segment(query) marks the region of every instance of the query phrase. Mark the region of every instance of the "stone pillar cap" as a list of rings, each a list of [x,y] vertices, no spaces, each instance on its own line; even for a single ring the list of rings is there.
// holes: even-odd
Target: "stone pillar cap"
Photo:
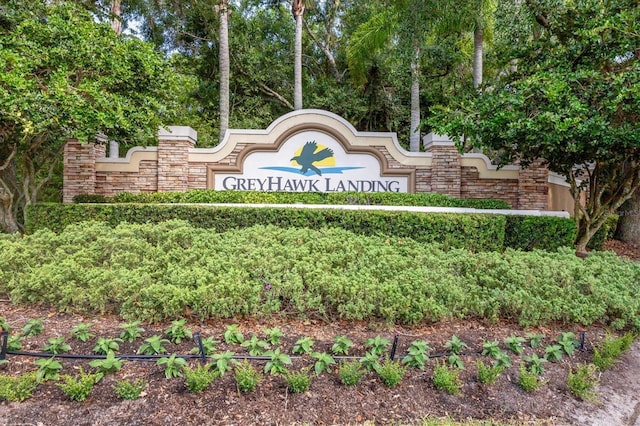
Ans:
[[[455,145],[454,141],[451,140],[448,135],[441,135],[433,133],[429,133],[423,137],[423,145],[426,151],[430,151],[433,147],[437,146],[441,146],[454,147]]]
[[[185,140],[190,142],[195,145],[197,142],[197,132],[192,128],[188,126],[169,126],[165,127],[160,127],[158,131],[158,138],[161,140]]]

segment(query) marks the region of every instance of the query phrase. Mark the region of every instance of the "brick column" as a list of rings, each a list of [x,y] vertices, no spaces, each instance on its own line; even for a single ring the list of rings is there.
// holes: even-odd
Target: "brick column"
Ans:
[[[431,192],[435,192],[459,198],[461,194],[460,190],[461,186],[461,157],[454,143],[445,135],[439,135],[431,133],[423,137],[424,149],[432,154]]]
[[[185,126],[170,126],[167,128],[161,128],[158,133],[159,140],[157,154],[158,152],[158,192],[179,191],[186,191],[189,187],[188,152],[190,148],[194,147],[197,140],[197,133],[192,128]]]
[[[525,168],[521,169],[519,174],[518,189],[518,208],[524,210],[548,210],[549,185],[548,180],[549,171],[546,167],[542,165],[542,161],[537,160]]]
[[[75,139],[71,139],[65,144],[64,151],[63,190],[63,203],[71,203],[76,195],[91,194],[95,194],[95,162],[96,158],[104,157],[105,153],[105,146],[102,144],[88,143],[82,144]]]

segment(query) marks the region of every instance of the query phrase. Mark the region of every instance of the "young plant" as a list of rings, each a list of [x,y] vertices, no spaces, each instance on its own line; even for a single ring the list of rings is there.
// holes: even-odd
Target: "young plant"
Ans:
[[[255,334],[249,339],[244,341],[240,346],[245,347],[249,350],[248,351],[251,356],[258,356],[263,354],[263,352],[269,349],[269,345],[266,341],[260,340]]]
[[[36,336],[42,333],[44,329],[43,324],[44,318],[38,318],[36,319],[32,319],[28,320],[22,330],[22,336],[29,337]]]
[[[119,351],[119,342],[122,342],[122,339],[118,338],[105,338],[99,337],[93,350],[95,353],[100,354],[106,355],[110,352],[115,352]]]
[[[534,353],[530,356],[526,356],[522,359],[527,363],[527,367],[530,372],[537,375],[541,375],[545,373],[544,372],[543,364],[549,361],[545,358],[539,358],[537,354]]]
[[[21,336],[15,335],[11,335],[8,337],[7,346],[7,351],[19,351],[22,347],[22,343],[23,337]]]
[[[325,372],[331,372],[332,368],[331,365],[334,365],[336,363],[333,357],[327,353],[323,352],[324,353],[314,352],[310,356],[317,360],[314,364],[314,370],[317,376]]]
[[[352,341],[346,337],[342,336],[334,336],[334,343],[332,346],[331,350],[334,355],[344,355],[344,356],[348,355],[349,350],[353,345]]]
[[[456,368],[459,370],[464,370],[465,368],[464,362],[458,354],[452,353],[447,359],[448,364],[452,367]]]
[[[214,370],[210,370],[210,365],[197,364],[199,365],[194,369],[187,366],[183,370],[185,377],[185,384],[188,390],[193,393],[198,393],[203,391],[218,377],[218,373]]]
[[[521,337],[512,334],[511,336],[504,339],[504,344],[513,352],[518,355],[522,354],[524,350],[523,346],[522,345],[525,341],[525,339]]]
[[[61,363],[52,357],[53,358],[42,358],[35,361],[35,363],[39,368],[36,375],[36,382],[42,382],[50,380],[57,380],[61,371],[63,367]]]
[[[143,335],[141,333],[146,330],[140,326],[141,322],[139,321],[133,321],[119,326],[123,330],[120,334],[119,337],[124,341],[128,342],[132,342]]]
[[[510,358],[505,352],[501,351],[500,351],[495,357],[494,367],[510,368],[512,364]]]
[[[223,353],[215,354],[211,357],[213,361],[213,365],[215,366],[215,371],[222,377],[227,372],[232,371],[232,365],[238,363],[233,357],[234,353],[230,351],[227,351]]]
[[[216,350],[216,346],[221,342],[215,339],[211,336],[201,340],[204,354],[206,355],[210,355],[214,354]],[[199,354],[201,349],[197,346],[191,350],[191,354]]]
[[[107,354],[105,359],[97,359],[89,363],[90,366],[97,369],[98,372],[105,375],[114,373],[120,370],[122,366],[123,361],[119,358],[115,357],[115,353],[113,351],[109,351]]]
[[[264,356],[269,356],[270,360],[265,364],[264,371],[267,374],[286,374],[287,370],[286,365],[290,365],[292,363],[290,358],[287,354],[281,353],[279,348],[272,351],[265,352]]]
[[[407,367],[402,365],[401,361],[394,361],[387,357],[380,365],[377,371],[378,375],[386,386],[391,387],[395,387],[402,379],[406,371]]]
[[[297,355],[302,355],[306,354],[311,353],[313,347],[315,342],[311,337],[304,337],[297,340],[292,348],[292,352]]]
[[[96,336],[89,332],[89,328],[94,325],[90,323],[78,323],[71,331],[72,335],[78,340],[82,342],[87,342],[91,338]]]
[[[531,348],[535,348],[543,346],[542,345],[542,340],[544,339],[544,335],[542,334],[530,333],[526,333],[526,339],[529,339],[529,344]]]
[[[449,350],[452,354],[459,355],[463,349],[468,347],[468,345],[459,339],[457,336],[453,335],[451,339],[445,343],[445,348]]]
[[[253,366],[249,361],[245,360],[236,366],[234,370],[235,376],[235,380],[238,388],[241,392],[246,393],[253,391],[257,386],[262,378],[262,376]]]
[[[239,330],[239,325],[235,324],[227,325],[225,330],[223,334],[224,339],[227,344],[241,344],[244,340],[242,333]]]
[[[338,372],[341,381],[344,385],[351,386],[357,385],[361,380],[366,372],[361,363],[356,360],[346,362],[342,362],[339,367]]]
[[[361,364],[366,370],[371,371],[377,371],[380,365],[379,359],[380,357],[374,353],[372,352],[366,352],[363,358],[359,359]]]
[[[312,378],[309,373],[309,369],[306,368],[296,372],[287,371],[284,375],[284,378],[287,385],[289,391],[293,393],[299,393],[308,392]]]
[[[128,400],[135,400],[139,398],[147,384],[143,379],[138,379],[134,381],[126,380],[119,381],[112,387],[117,396],[121,399]]]
[[[161,337],[160,335],[154,335],[144,340],[145,343],[142,344],[138,350],[138,354],[151,355],[157,355],[167,353],[167,349],[163,346],[170,343],[170,341]]]
[[[601,344],[594,348],[593,362],[597,367],[602,372],[609,368],[616,363],[621,354],[628,350],[633,342],[633,333],[627,333],[619,338],[611,335],[607,335]]]
[[[169,337],[170,341],[177,344],[181,343],[184,339],[188,338],[192,338],[192,333],[189,329],[185,327],[186,322],[185,318],[181,320],[176,320],[172,321],[171,326],[165,330],[166,335]]]
[[[54,338],[49,338],[47,344],[43,348],[44,352],[55,354],[54,355],[68,352],[71,349],[69,345],[65,343],[65,338],[61,336]]]
[[[85,373],[81,366],[80,368],[79,375],[75,377],[70,375],[65,375],[61,376],[63,383],[59,383],[57,386],[64,391],[67,396],[73,401],[84,401],[94,388],[94,385],[102,379],[103,375],[99,373]]]
[[[501,373],[504,371],[505,367],[499,366],[487,366],[479,359],[476,364],[477,368],[477,377],[479,382],[487,385],[495,383]]]
[[[402,360],[403,363],[410,367],[419,369],[424,370],[426,361],[429,359],[428,354],[431,349],[425,341],[419,341],[415,340],[417,341],[413,341],[408,349],[408,353]]]
[[[370,338],[365,341],[365,346],[368,350],[368,352],[372,353],[379,357],[383,355],[387,352],[388,348],[391,344],[389,340],[382,337],[378,335],[374,338]]]
[[[483,348],[482,355],[491,356],[489,357],[496,358],[499,353],[502,352],[499,346],[499,344],[497,340],[495,341],[487,341],[483,342]]]
[[[528,370],[524,364],[520,364],[519,378],[518,382],[521,389],[529,393],[541,387],[544,383],[537,374],[535,374]]]
[[[164,357],[157,360],[156,364],[159,366],[164,366],[164,372],[167,379],[182,377],[182,369],[187,365],[187,361],[183,358],[175,356],[177,354],[172,354],[168,357]]]
[[[571,356],[573,353],[576,347],[579,342],[576,338],[575,334],[571,332],[566,332],[561,334],[558,339],[558,343],[562,348],[562,349],[567,356]]]
[[[275,346],[279,345],[282,337],[284,336],[282,332],[278,327],[275,327],[270,329],[266,328],[262,330],[263,332],[266,336],[266,341],[270,344],[274,346]]]
[[[550,345],[545,348],[545,358],[550,361],[552,362],[561,361],[561,360],[563,356],[563,351],[561,346],[559,345]]]
[[[0,375],[0,400],[4,399],[13,402],[21,402],[31,397],[31,396],[37,387],[39,383],[36,372],[29,372],[16,377]]]
[[[10,325],[4,317],[0,317],[0,332],[3,331],[10,332],[12,331],[12,327]]]
[[[435,387],[444,391],[452,395],[461,395],[462,384],[459,378],[459,370],[455,369],[451,369],[444,363],[437,362],[435,366],[432,380]]]
[[[597,401],[597,393],[593,390],[599,384],[598,369],[594,364],[580,364],[576,368],[569,371],[567,380],[567,384],[571,393],[582,400],[589,401]]]

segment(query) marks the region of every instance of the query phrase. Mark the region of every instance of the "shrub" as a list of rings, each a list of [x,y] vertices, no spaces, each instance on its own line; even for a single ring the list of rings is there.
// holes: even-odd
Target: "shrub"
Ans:
[[[37,387],[39,382],[37,379],[37,372],[29,372],[16,377],[0,375],[0,400],[3,399],[14,402],[21,402],[31,397],[32,393]]]
[[[504,245],[507,247],[520,250],[528,250],[541,249],[549,251],[554,251],[561,247],[573,247],[573,243],[575,239],[576,231],[575,222],[569,219],[557,217],[535,216],[511,216],[506,216],[505,240]]]
[[[351,361],[341,362],[338,370],[338,374],[340,378],[342,384],[349,386],[353,386],[358,384],[361,380],[366,372],[361,363],[357,360],[353,360]]]
[[[505,368],[504,366],[487,366],[479,359],[476,364],[477,368],[477,377],[479,382],[483,384],[493,384],[498,378]]]
[[[402,365],[401,361],[394,361],[387,357],[380,365],[376,371],[383,382],[386,386],[391,387],[395,387],[402,379],[406,371],[407,367]]]
[[[308,391],[311,383],[312,377],[309,373],[309,369],[303,369],[299,371],[288,371],[284,374],[284,378],[288,388],[292,393],[303,393]]]
[[[629,349],[633,341],[633,334],[629,332],[621,337],[617,337],[613,335],[608,334],[602,342],[598,346],[594,348],[593,364],[601,371],[605,371],[606,370],[616,363],[621,354]]]
[[[114,391],[119,398],[127,400],[135,400],[139,398],[147,384],[143,379],[138,379],[134,381],[129,380],[125,380],[117,381],[113,388]]]
[[[541,387],[544,383],[538,375],[528,370],[524,364],[520,364],[519,377],[518,383],[521,389],[529,393]]]
[[[453,395],[461,395],[462,384],[459,377],[459,370],[449,368],[443,363],[436,363],[433,375],[433,383],[435,387]]]
[[[63,383],[59,383],[57,386],[64,391],[69,398],[74,401],[84,401],[92,391],[95,384],[102,379],[103,375],[99,373],[89,374],[91,373],[85,373],[81,366],[79,373],[80,374],[75,377],[68,375],[61,376]]]
[[[582,400],[591,401],[595,401],[597,393],[593,390],[599,384],[599,378],[597,377],[598,369],[594,364],[580,364],[575,369],[571,369],[568,374],[567,382],[570,392]]]
[[[249,361],[246,360],[236,365],[235,370],[235,378],[237,386],[240,391],[245,393],[253,391],[255,389],[262,378],[262,376],[253,366]]]
[[[200,364],[194,369],[187,366],[183,369],[185,379],[185,384],[188,390],[193,393],[198,393],[203,391],[218,377],[218,373],[214,370],[211,370],[210,365],[205,365]]]

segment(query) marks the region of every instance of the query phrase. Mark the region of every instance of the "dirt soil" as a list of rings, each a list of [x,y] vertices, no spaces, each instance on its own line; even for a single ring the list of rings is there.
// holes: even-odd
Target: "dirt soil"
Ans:
[[[581,327],[572,325],[556,324],[526,329],[511,323],[485,323],[471,320],[442,322],[418,327],[387,326],[382,324],[349,322],[327,323],[317,320],[296,320],[274,318],[201,322],[190,317],[187,325],[190,330],[222,341],[226,324],[238,324],[246,339],[253,334],[264,339],[263,328],[279,327],[284,335],[279,348],[290,355],[294,341],[307,335],[314,339],[316,352],[329,352],[335,335],[346,336],[355,343],[349,354],[361,357],[365,351],[365,341],[378,335],[391,341],[398,336],[396,358],[404,357],[411,342],[425,339],[434,350],[425,370],[409,369],[400,384],[393,388],[386,387],[375,373],[368,373],[358,385],[350,387],[342,384],[335,370],[313,378],[309,391],[300,395],[289,392],[282,376],[266,375],[255,390],[246,394],[239,392],[232,372],[226,374],[201,393],[195,394],[188,391],[182,378],[166,379],[162,368],[149,361],[127,361],[120,371],[101,380],[84,402],[72,402],[54,382],[46,382],[38,386],[32,397],[23,403],[0,401],[0,425],[283,425],[316,424],[320,425],[373,423],[377,425],[418,424],[427,416],[440,418],[494,420],[517,424],[586,425],[615,425],[640,426],[640,341],[636,342],[615,366],[601,374],[597,402],[580,401],[570,393],[567,384],[567,373],[573,366],[592,360],[594,347],[604,338],[606,330],[600,326]],[[71,337],[71,329],[80,322],[93,322],[91,332],[100,337],[118,337],[123,320],[114,316],[87,317],[55,312],[45,307],[17,306],[4,299],[0,303],[0,315],[18,332],[30,318],[44,318],[44,333],[24,339],[22,351],[40,352],[50,337],[64,336],[73,354],[91,354],[97,337],[83,343]],[[584,347],[559,362],[545,364],[544,385],[529,394],[518,387],[518,369],[523,357],[536,353],[542,358],[545,346],[552,344],[562,332],[585,333]],[[453,396],[435,388],[432,381],[434,366],[446,352],[445,344],[454,334],[469,346],[462,356],[466,369],[460,372],[462,396]],[[512,364],[493,385],[482,385],[477,380],[476,360],[493,363],[491,358],[480,354],[483,342],[498,340],[502,348],[509,353]],[[544,334],[543,347],[534,349],[525,344],[523,355],[517,355],[504,348],[503,339],[511,335],[525,337],[526,332]],[[112,387],[121,379],[144,379],[147,384],[140,399],[128,401],[118,399]],[[1,374],[15,375],[36,370],[35,357],[8,354],[9,364]],[[132,343],[121,343],[118,354],[135,354],[145,338],[165,332],[167,324],[143,324],[143,336]],[[63,374],[76,374],[80,366],[89,371],[88,360],[61,359],[64,367]],[[195,345],[192,340],[166,346],[170,353],[189,354]],[[247,348],[222,342],[217,347],[217,353],[229,350],[239,355],[247,355]],[[307,355],[293,361],[292,370],[313,366],[314,360]],[[625,245],[621,254],[639,260],[640,251]],[[266,361],[252,361],[261,370]],[[616,251],[613,243],[607,243],[607,247]],[[191,366],[197,365],[198,360],[189,360]]]

